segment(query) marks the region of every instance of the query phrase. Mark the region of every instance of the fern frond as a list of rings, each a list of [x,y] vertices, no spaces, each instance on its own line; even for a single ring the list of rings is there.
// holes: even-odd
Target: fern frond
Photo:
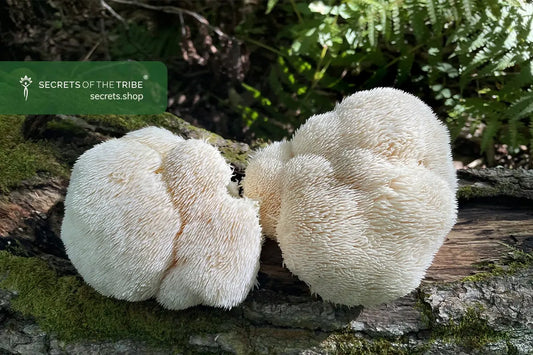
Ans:
[[[475,38],[470,44],[468,47],[467,52],[473,52],[486,45],[490,42],[489,36],[491,32],[491,28],[485,28]]]
[[[451,18],[454,19],[460,19],[461,17],[459,14],[457,0],[449,0],[449,10],[451,13]]]
[[[466,19],[471,19],[473,16],[473,9],[476,8],[475,0],[461,0],[461,8],[464,13]]]
[[[391,24],[390,24],[386,8],[381,6],[378,10],[380,22],[381,30],[381,32],[384,38],[388,41],[390,40],[391,34]]]
[[[408,21],[412,27],[412,31],[416,38],[418,42],[422,42],[423,40],[428,38],[429,34],[428,28],[425,23],[426,14],[426,10],[420,2],[416,0],[406,0],[404,6],[406,10],[407,14]]]
[[[506,116],[512,121],[516,121],[526,117],[530,117],[533,116],[533,91],[525,94],[520,98],[511,104],[509,108],[506,112]]]
[[[377,32],[375,29],[375,11],[373,8],[369,7],[366,14],[367,18],[367,34],[370,46],[373,47],[376,45],[377,39]]]
[[[437,17],[437,13],[435,4],[434,0],[425,0],[424,2],[427,10],[428,12],[429,19],[432,25],[436,25],[438,21]]]
[[[501,141],[507,139],[509,144],[514,145],[522,141],[533,113],[533,5],[519,0],[315,0],[308,19],[295,31],[292,26],[284,33],[299,34],[294,40],[295,45],[287,60],[291,69],[288,74],[282,66],[270,79],[272,91],[283,97],[284,107],[306,106],[297,95],[291,97],[295,104],[289,103],[285,91],[294,86],[290,81],[291,74],[296,74],[296,81],[313,81],[307,75],[298,71],[298,60],[302,58],[316,67],[309,74],[324,69],[324,63],[329,63],[317,85],[304,85],[308,90],[304,96],[317,102],[325,90],[340,96],[356,88],[365,88],[391,83],[417,90],[422,94],[430,93],[432,99],[441,104],[440,110],[447,110],[453,126],[464,126],[465,122],[475,120],[486,125],[482,146],[484,150],[491,149],[495,139]],[[327,58],[316,55],[323,48],[325,35],[329,35],[327,45]],[[311,6],[308,1],[298,0],[300,6]]]
[[[392,26],[393,32],[396,38],[400,38],[402,31],[402,27],[400,13],[400,9],[397,3],[393,3],[390,10],[392,22]]]
[[[481,152],[487,152],[494,143],[494,139],[499,131],[502,124],[500,120],[499,120],[497,116],[492,116],[488,121],[483,133],[481,141]]]

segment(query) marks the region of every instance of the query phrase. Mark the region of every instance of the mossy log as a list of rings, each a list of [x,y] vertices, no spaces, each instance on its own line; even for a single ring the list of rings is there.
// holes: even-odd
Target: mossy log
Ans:
[[[522,199],[533,200],[533,170],[519,169],[511,169],[495,168],[493,169],[474,169],[458,170],[458,176],[460,184],[458,197],[462,199],[474,199],[484,197],[501,197],[508,198],[512,197]]]
[[[409,295],[388,304],[370,309],[336,306],[310,294],[308,287],[282,266],[281,252],[275,242],[266,239],[262,252],[258,286],[243,304],[228,311],[206,307],[197,307],[179,312],[165,310],[152,301],[133,303],[104,298],[84,283],[66,257],[59,235],[68,175],[54,173],[63,170],[41,169],[32,176],[11,184],[0,196],[0,256],[0,353],[64,354],[95,353],[139,353],[162,354],[185,353],[289,354],[370,353],[404,354],[511,353],[525,354],[533,352],[533,176],[531,171],[498,169],[460,171],[460,205],[458,222],[440,250],[420,287]],[[250,149],[247,145],[229,140],[192,126],[170,114],[154,116],[28,117],[20,129],[19,144],[46,145],[59,164],[67,170],[82,152],[97,143],[146,125],[162,126],[186,137],[204,138],[221,149],[228,161],[234,165],[238,178],[242,175]]]

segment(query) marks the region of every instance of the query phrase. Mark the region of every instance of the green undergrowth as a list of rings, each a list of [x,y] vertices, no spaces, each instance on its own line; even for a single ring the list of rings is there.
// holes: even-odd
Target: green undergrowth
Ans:
[[[0,193],[7,192],[11,189],[19,185],[21,181],[34,177],[38,174],[44,174],[55,175],[64,177],[68,176],[68,168],[59,162],[52,146],[45,141],[29,141],[25,139],[22,134],[22,127],[25,117],[18,115],[0,115]]]
[[[496,276],[510,275],[514,274],[518,271],[533,266],[533,254],[529,253],[523,251],[507,245],[511,250],[507,256],[497,262],[482,262],[475,265],[479,272],[473,275],[466,276],[461,280],[464,282],[476,282],[483,281]]]
[[[178,349],[182,349],[186,345],[191,334],[214,333],[222,326],[227,330],[232,327],[231,313],[211,308],[196,307],[179,312],[166,310],[153,301],[135,302],[120,301],[102,296],[74,276],[59,276],[41,259],[15,256],[5,251],[0,251],[0,288],[16,291],[17,296],[11,300],[11,307],[25,316],[34,317],[43,330],[57,334],[59,338],[68,342],[78,339],[89,340],[105,340],[132,339],[144,341],[150,344]]]

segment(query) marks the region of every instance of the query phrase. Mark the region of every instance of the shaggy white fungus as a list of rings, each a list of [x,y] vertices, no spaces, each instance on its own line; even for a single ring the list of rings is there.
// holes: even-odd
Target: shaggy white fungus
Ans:
[[[249,197],[258,201],[260,207],[261,226],[264,234],[271,237],[275,236],[275,231],[279,216],[281,201],[281,179],[286,161],[291,158],[290,143],[286,142],[275,142],[260,151],[257,155],[257,159],[252,158],[249,163],[246,169],[246,175],[242,182],[243,189]]]
[[[255,283],[262,240],[258,217],[258,208],[255,202],[230,195],[232,170],[215,148],[200,140],[185,140],[163,129],[148,127],[98,145],[83,154],[74,165],[65,202],[65,214],[61,234],[69,258],[87,283],[104,295],[131,301],[137,301],[154,297],[167,308],[181,309],[200,304],[229,308],[241,302]]]
[[[285,265],[325,300],[340,304],[369,306],[389,301],[408,293],[418,286],[433,258],[456,220],[456,176],[451,157],[448,131],[439,121],[428,106],[416,97],[396,89],[381,88],[357,93],[343,100],[333,111],[312,117],[296,131],[291,141],[270,145],[253,156],[247,169],[243,185],[245,196],[260,201],[260,219],[266,233],[277,239],[282,252]]]

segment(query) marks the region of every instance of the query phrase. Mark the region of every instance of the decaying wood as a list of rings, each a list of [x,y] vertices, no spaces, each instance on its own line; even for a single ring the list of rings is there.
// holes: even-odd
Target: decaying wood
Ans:
[[[529,253],[533,248],[533,203],[525,203],[521,201],[511,200],[504,201],[495,200],[480,202],[464,203],[459,211],[458,221],[440,249],[426,275],[426,281],[455,281],[480,271],[475,265],[487,262],[496,262],[514,250],[522,250]]]
[[[48,254],[55,255],[65,258],[64,248],[59,238],[59,234],[63,211],[62,202],[64,198],[68,182],[63,179],[53,178],[49,179],[37,178],[30,181],[23,182],[21,186],[0,199],[0,250],[10,250],[23,255],[39,255]]]

